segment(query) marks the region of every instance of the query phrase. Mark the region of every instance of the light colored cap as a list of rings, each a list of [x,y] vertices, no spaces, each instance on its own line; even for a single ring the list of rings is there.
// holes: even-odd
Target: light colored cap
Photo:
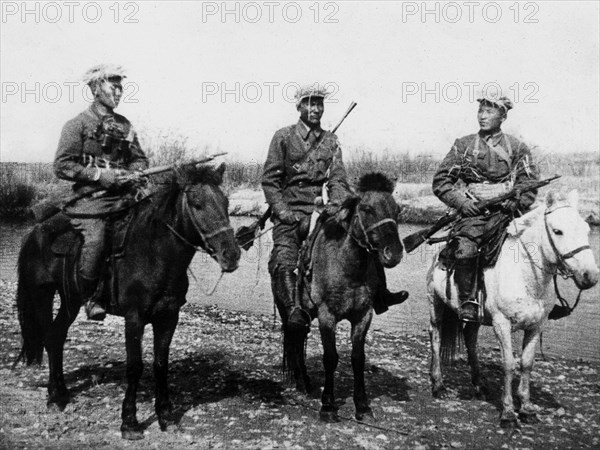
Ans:
[[[88,86],[100,80],[106,80],[112,77],[119,77],[124,78],[126,77],[125,70],[122,66],[113,64],[100,64],[93,67],[86,72],[83,78],[83,80]]]
[[[483,96],[476,100],[480,103],[485,102],[493,105],[504,110],[506,112],[513,108],[513,103],[507,96],[502,96],[498,98],[490,96]]]
[[[296,107],[298,107],[302,101],[306,98],[314,97],[317,98],[326,98],[330,93],[324,86],[317,83],[312,83],[314,84],[301,86],[297,91],[295,96],[296,102]]]

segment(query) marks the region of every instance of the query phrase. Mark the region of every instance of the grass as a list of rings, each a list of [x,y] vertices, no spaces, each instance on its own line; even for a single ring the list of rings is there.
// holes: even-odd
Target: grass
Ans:
[[[441,160],[427,155],[412,156],[407,153],[394,153],[386,150],[377,155],[365,148],[357,148],[347,151],[344,158],[350,184],[355,184],[361,175],[367,172],[376,171],[386,174],[397,182],[396,198],[400,200],[409,200],[432,195],[431,190],[431,181]],[[28,208],[39,201],[51,199],[52,200],[68,197],[70,190],[70,183],[58,180],[55,176],[50,163],[0,163],[0,220],[22,220],[27,217]],[[595,153],[548,154],[535,147],[533,153],[543,178],[559,173],[563,176],[553,186],[566,190],[577,189],[587,204],[596,212],[600,205],[600,155]],[[152,139],[147,138],[151,166],[179,163],[192,159],[198,154],[205,155],[219,151],[208,147],[200,148],[191,148],[184,137],[169,134]],[[228,195],[240,189],[249,189],[260,190],[260,181],[262,173],[262,164],[254,162],[228,161],[224,184],[224,190]],[[415,211],[409,214],[414,217],[414,221],[425,222],[430,220],[429,215]]]

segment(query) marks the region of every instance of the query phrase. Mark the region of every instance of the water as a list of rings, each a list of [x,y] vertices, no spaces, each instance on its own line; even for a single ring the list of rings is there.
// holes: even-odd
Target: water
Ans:
[[[251,311],[264,314],[273,314],[273,305],[267,264],[272,245],[269,232],[248,252],[243,252],[240,267],[236,272],[224,275],[213,295],[207,295],[219,280],[220,270],[217,264],[204,253],[198,253],[191,264],[190,290],[187,297],[188,302],[205,305],[215,304],[223,308],[242,311]],[[397,267],[386,271],[390,290],[406,289],[412,296],[404,304],[392,307],[387,313],[375,317],[371,327],[400,335],[407,333],[426,336],[429,323],[428,302],[425,293],[425,276],[436,249],[424,244],[412,254],[407,255]],[[543,349],[546,354],[591,360],[600,360],[600,302],[600,284],[584,292],[578,307],[570,317],[547,323],[543,337]],[[0,278],[9,281],[16,281],[16,261],[21,239],[28,227],[0,225]],[[578,292],[572,281],[559,280],[559,284],[562,295],[572,303]],[[593,228],[589,240],[598,264],[600,260],[600,229]],[[482,345],[497,346],[495,338],[490,327],[482,327]],[[422,228],[415,225],[401,225],[400,236],[405,236]],[[231,219],[234,228],[249,224],[253,219],[235,217]],[[515,349],[520,348],[521,337],[521,333],[515,335]]]

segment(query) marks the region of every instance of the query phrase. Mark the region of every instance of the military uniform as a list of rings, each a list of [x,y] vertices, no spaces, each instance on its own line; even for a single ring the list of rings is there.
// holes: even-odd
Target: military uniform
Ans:
[[[335,135],[318,127],[311,129],[300,120],[295,124],[278,130],[272,139],[262,177],[262,185],[267,202],[272,206],[274,224],[273,235],[274,246],[269,263],[269,270],[272,275],[279,267],[294,271],[297,263],[299,249],[308,231],[308,222],[314,209],[315,199],[322,194],[323,186],[327,183],[328,194],[331,202],[340,204],[349,193],[340,145]],[[297,216],[299,222],[290,224],[281,221],[281,214],[292,211]]]
[[[442,162],[433,179],[432,187],[435,195],[448,206],[460,210],[466,202],[485,200],[501,194],[522,183],[538,179],[538,172],[533,162],[529,148],[515,137],[498,130],[493,134],[480,132],[457,139],[451,149]],[[461,302],[474,301],[473,293],[476,265],[479,249],[485,246],[481,262],[485,265],[493,262],[493,258],[486,259],[486,255],[491,255],[500,247],[502,234],[512,219],[514,213],[527,211],[535,199],[537,191],[531,191],[521,195],[513,205],[499,205],[472,217],[463,217],[453,224],[447,255],[456,263],[455,279],[458,285]],[[456,184],[460,179],[466,186],[466,192]]]
[[[54,170],[58,178],[74,182],[73,189],[81,198],[66,207],[65,212],[73,215],[72,224],[84,237],[80,261],[80,272],[84,299],[89,299],[93,294],[99,274],[99,267],[104,248],[105,219],[101,217],[113,209],[116,203],[127,195],[126,191],[119,188],[115,174],[122,174],[126,171],[138,171],[148,167],[148,160],[141,148],[137,136],[130,123],[124,116],[112,112],[102,115],[95,102],[86,110],[67,122],[63,128],[54,161]],[[103,76],[110,75],[109,67],[102,65],[91,70],[94,81]],[[85,306],[89,314],[96,304],[89,304]],[[112,185],[105,181],[107,177],[116,182]],[[99,217],[76,217],[88,215]],[[120,73],[117,78],[123,78]]]

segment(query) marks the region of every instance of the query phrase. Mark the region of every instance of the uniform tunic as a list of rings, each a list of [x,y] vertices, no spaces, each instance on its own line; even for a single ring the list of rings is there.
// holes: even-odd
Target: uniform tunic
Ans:
[[[125,117],[116,113],[102,117],[93,103],[89,108],[67,122],[63,128],[54,162],[54,171],[59,178],[75,182],[73,187],[78,193],[82,187],[88,185],[98,185],[93,179],[95,172],[94,167],[106,167],[121,168],[131,170],[144,169],[148,167],[148,160],[141,148],[137,136],[130,123]],[[102,148],[103,133],[102,128],[110,123],[114,123],[117,134],[127,141],[129,145],[118,144],[113,138],[113,144],[106,150]]]
[[[318,127],[312,130],[300,120],[295,124],[278,130],[271,141],[262,177],[262,185],[266,199],[273,211],[272,219],[274,223],[273,236],[274,246],[268,268],[272,274],[276,268],[280,267],[292,270],[296,267],[299,250],[308,230],[307,223],[313,210],[316,197],[322,195],[323,184],[327,183],[329,198],[332,203],[340,203],[349,193],[340,145],[335,135]],[[293,211],[300,220],[300,224],[283,224],[278,218],[283,211]]]
[[[525,144],[516,138],[500,131],[494,135],[485,135],[481,132],[457,139],[451,149],[442,162],[434,177],[432,186],[434,194],[450,207],[459,209],[468,199],[456,184],[460,179],[467,185],[474,183],[498,183],[509,182],[517,187],[522,182],[538,180],[538,172],[532,161],[530,150]],[[464,217],[454,224],[452,235],[456,237],[454,256],[458,259],[466,259],[476,257],[478,248],[485,242],[494,245],[494,236],[489,235],[499,228],[503,230],[512,217],[498,207],[490,212],[474,217]],[[526,211],[535,200],[536,190],[522,194],[518,201],[519,211]]]
[[[75,182],[73,188],[77,194],[81,194],[92,190],[100,184],[93,179],[98,173],[97,168],[117,168],[131,170],[144,169],[148,167],[148,160],[141,148],[137,137],[130,123],[124,116],[117,114],[101,116],[93,103],[89,108],[66,123],[62,131],[54,162],[54,171],[59,178]],[[73,227],[82,233],[84,240],[80,265],[82,273],[88,279],[98,278],[100,260],[104,244],[105,222],[102,217],[96,218],[72,218]],[[103,214],[111,211],[116,202],[122,199],[125,194],[120,192],[112,193],[104,192],[81,198],[66,209],[66,214]],[[106,139],[107,129],[112,138]],[[102,146],[103,142],[109,145]]]

